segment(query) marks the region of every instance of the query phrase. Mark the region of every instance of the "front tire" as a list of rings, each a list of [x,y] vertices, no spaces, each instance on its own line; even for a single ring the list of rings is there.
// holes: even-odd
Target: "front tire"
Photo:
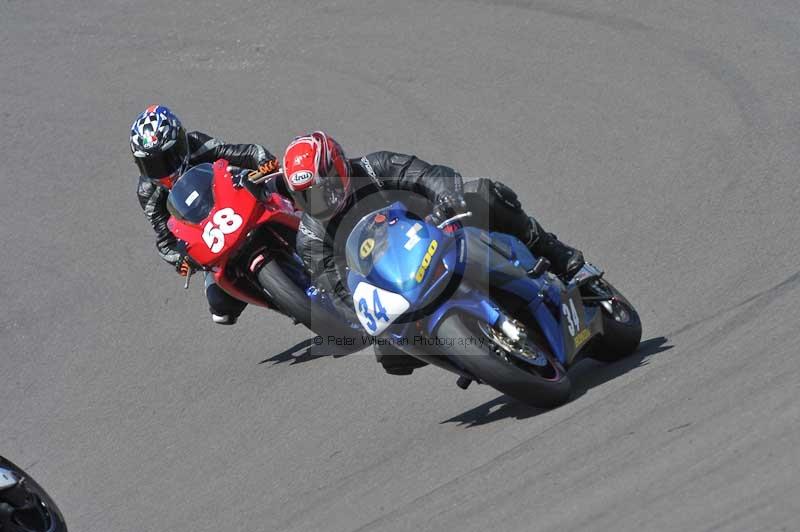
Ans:
[[[284,271],[277,259],[271,258],[259,271],[257,276],[259,283],[277,309],[289,317],[311,329],[311,306],[308,297]]]
[[[334,318],[330,313],[311,301],[308,296],[292,279],[286,272],[284,268],[291,268],[295,265],[283,262],[277,258],[271,258],[259,271],[257,277],[260,285],[280,312],[305,326],[313,333],[324,339],[337,338],[337,342],[314,346],[310,352],[334,355],[344,355],[361,349],[364,345],[360,332],[352,329],[345,323]]]
[[[532,406],[543,408],[551,408],[567,402],[571,394],[571,384],[561,364],[549,353],[547,375],[540,374],[529,364],[514,360],[512,356],[504,357],[496,342],[485,332],[489,326],[471,317],[452,314],[442,321],[437,332],[437,338],[453,339],[444,343],[447,354],[454,362],[485,383],[505,394]],[[470,338],[474,341],[458,341]]]

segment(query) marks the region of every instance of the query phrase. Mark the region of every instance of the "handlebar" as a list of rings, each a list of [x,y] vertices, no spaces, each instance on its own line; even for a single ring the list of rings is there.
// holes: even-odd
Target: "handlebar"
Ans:
[[[283,178],[283,170],[279,168],[276,172],[265,174],[255,171],[249,173],[247,178],[251,183],[256,184],[260,184],[272,178]]]
[[[436,225],[437,229],[443,230],[447,226],[455,222],[468,217],[471,217],[473,213],[470,211],[464,213],[458,214],[447,219]]]

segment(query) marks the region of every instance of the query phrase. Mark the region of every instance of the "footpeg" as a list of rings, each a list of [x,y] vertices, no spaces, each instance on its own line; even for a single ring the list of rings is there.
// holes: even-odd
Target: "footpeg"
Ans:
[[[456,383],[458,387],[464,390],[465,390],[469,387],[472,382],[472,380],[463,376],[460,376],[457,381]]]
[[[530,276],[534,278],[538,278],[542,276],[545,272],[549,270],[551,266],[551,262],[547,259],[543,257],[540,257],[532,268],[526,272]]]

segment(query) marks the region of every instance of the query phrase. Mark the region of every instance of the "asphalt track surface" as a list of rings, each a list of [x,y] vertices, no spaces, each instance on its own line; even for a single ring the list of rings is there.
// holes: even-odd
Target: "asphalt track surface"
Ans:
[[[60,504],[72,531],[118,531],[613,530],[749,531],[800,529],[800,393],[796,300],[800,296],[798,190],[800,4],[794,1],[598,2],[524,0],[273,2],[2,1],[0,5],[0,214],[0,452],[30,470]],[[484,386],[458,390],[451,375],[428,367],[407,378],[386,376],[368,353],[339,358],[303,356],[298,345],[312,335],[279,316],[250,308],[235,328],[212,326],[198,282],[185,292],[180,279],[154,255],[153,237],[135,199],[135,170],[126,147],[129,121],[152,101],[171,105],[187,124],[234,142],[259,141],[278,152],[294,134],[318,127],[332,131],[351,153],[390,148],[458,166],[465,174],[503,177],[546,226],[583,250],[639,308],[646,328],[640,352],[618,364],[583,363],[572,371],[576,394],[568,405],[546,412],[522,406]]]

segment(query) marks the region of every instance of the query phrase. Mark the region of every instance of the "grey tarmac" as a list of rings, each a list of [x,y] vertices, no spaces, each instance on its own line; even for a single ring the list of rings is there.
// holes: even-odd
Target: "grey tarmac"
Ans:
[[[800,2],[498,0],[281,2],[1,0],[0,7],[0,257],[0,452],[31,472],[61,506],[71,530],[86,532],[323,531],[780,531],[800,528],[800,359],[797,347],[800,241],[798,169],[800,165]],[[584,251],[639,308],[645,329],[640,353],[618,364],[582,363],[572,371],[577,391],[571,403],[548,412],[526,408],[483,386],[460,391],[453,376],[427,367],[406,378],[386,376],[368,351],[339,358],[302,355],[311,333],[275,314],[250,307],[235,327],[213,326],[198,282],[189,288],[155,255],[153,236],[135,200],[136,173],[127,146],[128,126],[138,112],[153,102],[172,106],[186,125],[234,142],[258,141],[278,153],[294,135],[321,128],[331,132],[352,155],[389,148],[458,167],[466,175],[496,175],[513,187],[545,226]]]

